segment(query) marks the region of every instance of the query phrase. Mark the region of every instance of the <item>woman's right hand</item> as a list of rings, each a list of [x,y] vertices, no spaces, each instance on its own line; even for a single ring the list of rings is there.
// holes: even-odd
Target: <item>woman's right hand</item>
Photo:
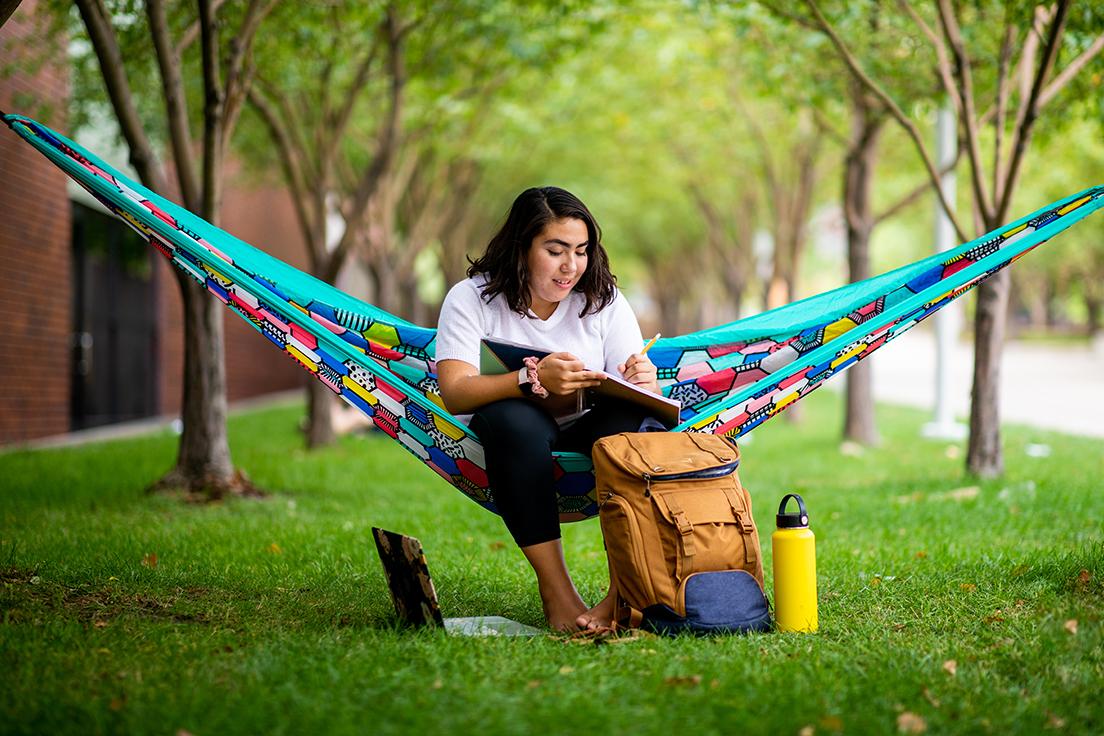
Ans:
[[[598,386],[605,377],[604,372],[587,370],[584,363],[573,355],[566,352],[557,352],[544,357],[538,364],[537,369],[539,382],[551,393],[557,395],[567,395],[581,389]]]

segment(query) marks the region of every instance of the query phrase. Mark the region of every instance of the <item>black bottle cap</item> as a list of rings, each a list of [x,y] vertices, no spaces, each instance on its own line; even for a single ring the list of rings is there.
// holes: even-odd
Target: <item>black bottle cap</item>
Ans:
[[[798,494],[790,493],[783,497],[776,516],[776,524],[778,528],[807,528],[809,525],[809,517],[802,497]],[[798,513],[786,513],[785,508],[789,499],[794,498],[798,506]]]

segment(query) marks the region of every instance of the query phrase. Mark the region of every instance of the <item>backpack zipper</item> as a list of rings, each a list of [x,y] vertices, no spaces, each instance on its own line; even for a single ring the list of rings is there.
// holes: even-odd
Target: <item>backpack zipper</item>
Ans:
[[[740,460],[734,460],[730,462],[725,462],[724,465],[698,470],[688,470],[684,472],[673,472],[661,474],[654,476],[650,473],[644,473],[645,481],[653,480],[659,482],[671,480],[695,480],[713,478],[720,478],[724,476],[730,476],[735,469],[740,467]]]
[[[739,464],[739,459],[729,463],[705,469],[668,474],[653,475],[646,472],[642,474],[646,485],[646,494],[650,496],[650,487],[652,482],[663,482],[679,480],[704,480],[718,478],[729,475],[737,469]]]

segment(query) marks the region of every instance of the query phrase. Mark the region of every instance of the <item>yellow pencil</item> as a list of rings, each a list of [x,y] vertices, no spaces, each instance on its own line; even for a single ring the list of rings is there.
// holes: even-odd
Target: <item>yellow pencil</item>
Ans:
[[[645,345],[640,354],[643,355],[647,353],[654,345],[661,336],[661,333],[657,332],[655,336]]]

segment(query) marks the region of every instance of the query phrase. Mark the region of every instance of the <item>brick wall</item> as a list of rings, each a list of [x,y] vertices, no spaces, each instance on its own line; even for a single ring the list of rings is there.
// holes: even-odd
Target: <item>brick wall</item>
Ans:
[[[0,443],[14,442],[69,430],[70,329],[70,249],[71,227],[70,205],[66,195],[65,175],[4,125],[0,125],[0,309],[4,322],[5,359],[0,362]],[[0,79],[0,110],[41,116],[44,123],[65,129],[65,103],[68,93],[68,74],[64,65],[46,64],[34,74],[19,74]],[[13,61],[26,46],[25,38],[41,38],[31,20],[37,2],[26,0],[0,30],[0,60]],[[27,109],[32,100],[44,106],[37,110]],[[65,58],[62,51],[55,58]]]

